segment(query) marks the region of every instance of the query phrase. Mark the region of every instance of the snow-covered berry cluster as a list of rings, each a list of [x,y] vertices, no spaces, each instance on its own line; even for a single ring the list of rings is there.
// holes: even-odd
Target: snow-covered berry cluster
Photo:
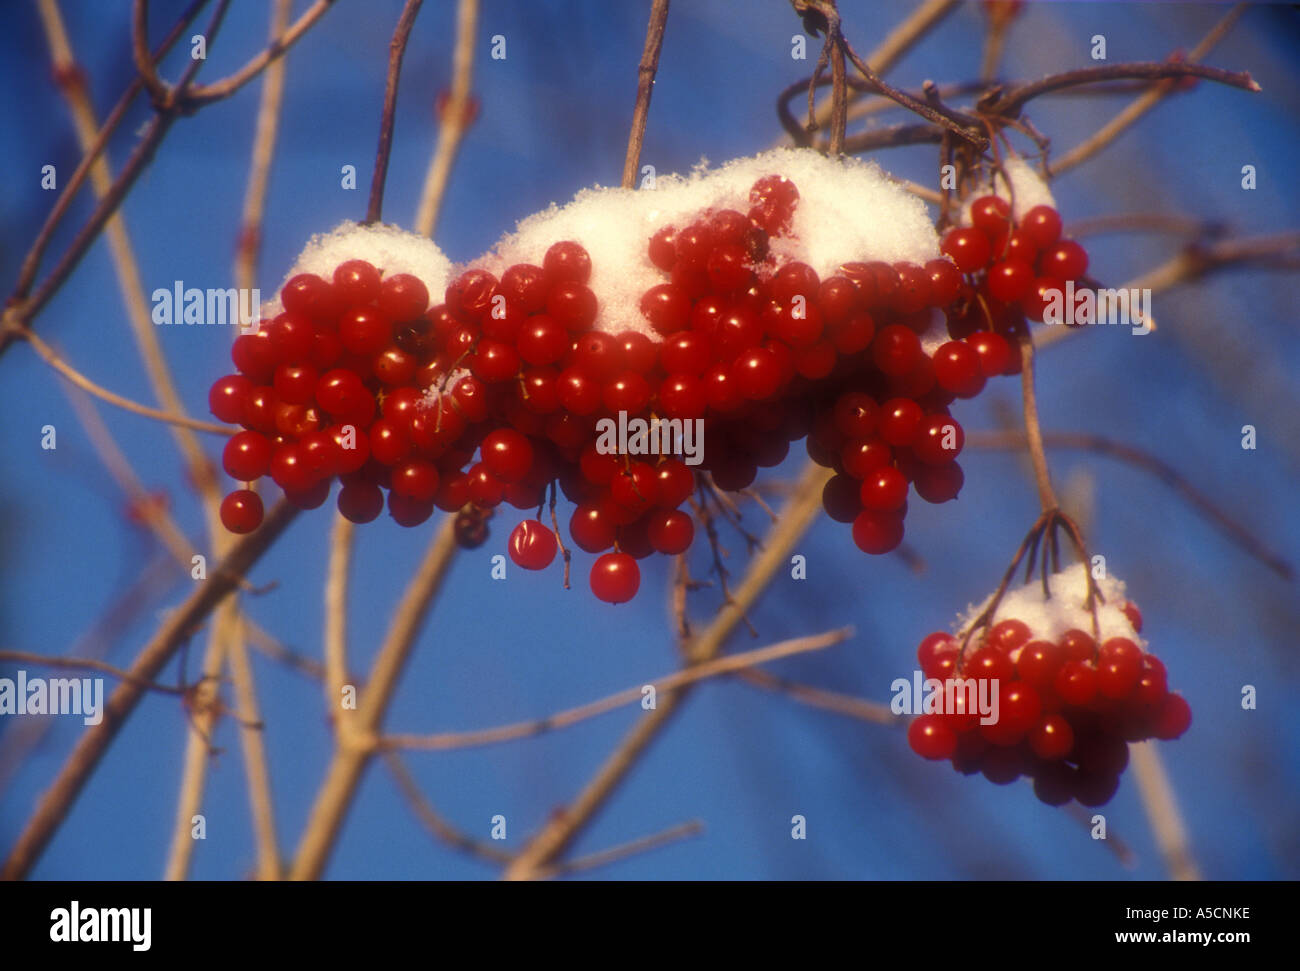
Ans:
[[[1165,665],[1141,642],[1142,615],[1134,603],[1123,599],[1122,587],[1113,583],[1102,586],[1115,596],[1097,609],[1100,640],[1091,633],[1091,612],[1079,606],[1087,595],[1083,566],[1075,566],[1050,578],[1054,596],[1045,600],[1039,584],[1030,584],[1001,600],[993,623],[963,646],[960,637],[939,631],[923,638],[916,654],[924,677],[953,685],[945,695],[934,694],[936,711],[922,714],[910,723],[907,736],[914,751],[930,760],[949,760],[963,774],[983,773],[989,780],[1002,785],[1022,776],[1032,778],[1039,799],[1056,806],[1073,799],[1092,807],[1109,801],[1128,762],[1127,742],[1180,737],[1190,725],[1192,711],[1183,696],[1168,690]]]

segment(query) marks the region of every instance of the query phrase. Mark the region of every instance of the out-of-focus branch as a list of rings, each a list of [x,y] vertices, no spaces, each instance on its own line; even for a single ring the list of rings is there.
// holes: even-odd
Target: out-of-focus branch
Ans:
[[[386,748],[430,751],[472,747],[531,737],[566,727],[639,701],[647,685],[654,688],[656,696],[710,678],[740,672],[748,668],[797,654],[820,650],[851,637],[851,629],[845,628],[817,635],[789,640],[764,648],[719,658],[689,667],[652,682],[647,682],[595,701],[542,718],[477,731],[440,733],[429,735],[386,735],[380,745]]]
[[[455,849],[495,865],[509,864],[514,855],[483,841],[474,839],[456,828],[441,815],[423,793],[398,752],[385,750],[381,755],[401,794],[421,822],[437,839]]]
[[[1049,166],[1049,173],[1055,176],[1075,167],[1104,149],[1168,95],[1178,87],[1177,81],[1167,80],[1155,85],[1142,93],[1114,117],[1083,142],[1067,152]],[[1243,3],[1235,5],[1185,58],[1185,63],[1195,63],[1207,55],[1244,13],[1247,5]]]
[[[101,672],[123,681],[131,682],[146,690],[166,694],[182,696],[188,691],[185,687],[166,685],[136,677],[132,672],[119,668],[98,659],[72,657],[52,656],[29,652],[9,650],[0,650],[0,661],[31,664],[70,670],[89,670]]]
[[[209,614],[236,588],[238,582],[287,527],[299,510],[284,500],[271,509],[259,530],[240,538],[204,583],[168,618],[140,652],[130,669],[135,680],[120,684],[105,704],[103,720],[83,733],[52,785],[45,791],[0,870],[0,879],[20,879],[26,875],[63,821],[76,798],[118,732],[145,694],[138,681],[152,681],[183,644],[187,643]]]
[[[600,851],[583,856],[549,870],[542,871],[538,877],[545,878],[567,875],[597,868],[686,839],[699,835],[705,830],[701,820],[692,820],[652,834]]]
[[[446,101],[441,104],[439,111],[440,124],[437,142],[423,188],[415,221],[415,233],[425,236],[433,235],[452,168],[465,134],[473,120],[475,106],[471,91],[472,74],[479,7],[479,0],[460,0],[458,8],[456,41],[452,59],[452,82]]]
[[[1201,876],[1192,854],[1192,849],[1173,788],[1166,773],[1154,742],[1147,741],[1129,744],[1131,762],[1144,808],[1171,878],[1180,881],[1200,881]]]
[[[888,725],[903,725],[907,721],[893,713],[887,705],[777,677],[764,670],[748,670],[737,673],[738,678],[759,688],[775,693],[782,694],[800,703],[875,724]]]

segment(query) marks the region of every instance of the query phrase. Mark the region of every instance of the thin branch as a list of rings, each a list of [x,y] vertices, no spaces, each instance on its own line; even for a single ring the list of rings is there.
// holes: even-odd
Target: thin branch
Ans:
[[[406,0],[390,43],[390,52],[379,138],[366,218],[363,224],[368,225],[381,220],[383,200],[392,143],[398,87],[403,59],[411,30],[422,4],[422,0]]]
[[[286,60],[280,57],[269,66],[264,77],[255,125],[255,132],[237,246],[235,274],[237,288],[247,291],[254,288],[262,235],[262,226],[269,175],[277,138],[285,82]],[[281,36],[286,31],[293,0],[276,0],[272,9],[270,32],[272,39]]]
[[[552,864],[605,803],[659,732],[666,726],[692,688],[687,687],[658,696],[658,707],[640,719],[570,805],[554,814],[542,829],[534,836],[504,874],[507,879],[531,879]],[[721,607],[713,621],[701,634],[682,645],[688,664],[698,664],[716,657],[727,639],[764,590],[821,510],[821,493],[830,471],[808,462],[780,518],[770,529],[761,552],[751,559],[747,574],[731,599]]]
[[[130,682],[146,690],[172,695],[183,696],[188,692],[187,688],[163,684],[138,677],[131,672],[93,658],[51,656],[28,652],[9,650],[0,650],[0,662],[11,662],[33,664],[62,669],[77,670],[81,669],[97,671],[126,682]]]
[[[103,720],[82,735],[51,786],[44,793],[0,870],[0,879],[21,879],[28,873],[70,810],[71,806],[128,717],[142,699],[146,691],[134,682],[123,682],[106,702]],[[151,681],[213,611],[236,587],[239,579],[251,568],[294,518],[298,509],[284,500],[270,510],[261,528],[240,538],[213,572],[166,620],[140,652],[130,669],[136,680]]]
[[[513,858],[512,854],[461,832],[445,820],[424,795],[398,753],[393,751],[381,752],[384,761],[405,800],[409,804],[419,820],[436,838],[457,850],[496,865],[508,864]]]
[[[1130,744],[1131,763],[1143,805],[1171,879],[1181,881],[1196,881],[1202,878],[1193,857],[1190,843],[1178,804],[1176,795],[1166,773],[1154,742],[1148,741]]]
[[[37,274],[44,251],[71,205],[92,168],[143,86],[143,82],[137,76],[116,103],[67,182],[23,261],[10,302],[15,302],[26,297]],[[193,0],[156,50],[153,57],[155,64],[168,52],[208,0]],[[79,69],[73,65],[71,69],[60,72],[56,66],[56,77],[62,83],[71,83],[84,86]],[[53,38],[46,20],[47,37]],[[61,52],[55,50],[54,55],[57,61]]]
[[[652,834],[600,851],[580,857],[539,875],[544,878],[567,875],[593,869],[700,835],[705,830],[701,820],[691,820],[669,828],[658,833]]]
[[[184,95],[184,100],[187,110],[227,98],[253,79],[293,46],[333,4],[336,0],[316,0],[282,36],[238,71],[224,79],[209,84],[190,87]]]
[[[244,763],[250,810],[257,850],[257,876],[263,880],[276,880],[280,878],[281,865],[275,821],[270,776],[264,741],[264,726],[261,719],[254,680],[240,618],[235,616],[227,658],[227,663],[235,690],[241,747]]]
[[[775,693],[782,694],[805,705],[875,724],[896,726],[905,724],[906,720],[894,714],[888,705],[870,701],[839,692],[832,691],[774,676],[764,670],[747,670],[739,673],[738,678],[756,687]]]
[[[1034,344],[1026,332],[1019,335],[1019,351],[1021,358],[1021,385],[1027,446],[1030,453],[1041,508],[1044,514],[1058,508],[1059,504],[1052,486],[1043,444],[1036,400],[1034,376]]]
[[[425,236],[433,235],[453,164],[475,113],[475,103],[471,93],[472,74],[479,7],[479,0],[459,0],[456,42],[452,57],[452,81],[448,97],[439,110],[440,127],[437,142],[423,188],[415,221],[415,233]]]
[[[670,4],[670,0],[653,0],[642,56],[638,68],[638,81],[636,101],[629,136],[621,185],[627,189],[635,188],[648,113],[658,66]]]
[[[1145,115],[1178,86],[1176,81],[1166,80],[1155,85],[1142,93],[1114,117],[1084,141],[1064,154],[1049,166],[1049,174],[1056,176],[1084,162],[1112,143],[1118,136]],[[1234,25],[1248,6],[1243,3],[1235,5],[1187,56],[1184,63],[1196,63],[1209,53]]]
[[[377,737],[400,674],[420,632],[428,612],[458,548],[455,537],[455,515],[447,515],[443,521],[393,615],[387,635],[381,645],[355,712],[346,724],[353,729],[338,736],[335,753],[312,808],[289,871],[291,880],[317,879],[324,868],[364,770],[377,748]]]
[[[474,731],[440,733],[429,735],[386,735],[380,745],[385,748],[431,751],[473,747],[532,737],[570,726],[584,720],[622,708],[642,700],[645,686],[654,688],[655,696],[710,678],[735,673],[751,667],[794,655],[820,650],[846,640],[853,633],[849,627],[821,634],[789,640],[764,648],[722,657],[681,670],[652,682],[645,682],[595,701],[542,718]]]
[[[4,329],[27,341],[44,361],[72,384],[89,394],[126,411],[180,427],[227,436],[235,434],[236,429],[163,411],[146,406],[105,389],[75,369],[60,357],[52,347],[27,327],[20,325],[13,325]]]
[[[132,29],[132,51],[138,75],[143,85],[156,105],[165,104],[170,93],[167,85],[159,78],[154,60],[149,52],[147,34],[148,0],[135,0],[133,6]]]
[[[346,657],[348,584],[355,534],[354,524],[340,513],[336,513],[331,537],[325,588],[324,659],[326,707],[327,717],[342,731],[342,720],[352,715],[353,711],[342,706],[343,690],[348,678]]]
[[[1071,87],[1112,80],[1135,79],[1152,81],[1173,78],[1199,77],[1254,93],[1262,90],[1248,72],[1232,72],[1208,66],[1183,62],[1144,62],[1082,68],[1049,76],[1036,81],[1015,85],[1009,90],[992,89],[976,106],[985,114],[1015,117],[1027,102],[1037,97]]]
[[[1045,447],[1082,450],[1117,459],[1149,473],[1161,481],[1202,515],[1236,545],[1287,580],[1295,575],[1290,563],[1255,536],[1205,493],[1196,487],[1171,465],[1155,456],[1133,446],[1098,435],[1062,432],[1045,432],[1042,437]],[[1027,447],[1024,435],[1018,432],[990,432],[972,431],[967,434],[965,447],[1001,450],[1019,450]]]

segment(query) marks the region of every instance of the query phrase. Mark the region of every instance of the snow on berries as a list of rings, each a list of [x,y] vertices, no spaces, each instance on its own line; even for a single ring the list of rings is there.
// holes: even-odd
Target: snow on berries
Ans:
[[[922,677],[943,683],[930,709],[910,722],[908,733],[909,746],[925,759],[951,761],[954,768],[967,776],[981,771],[991,782],[1004,785],[1022,776],[1032,778],[1039,799],[1056,806],[1074,799],[1087,806],[1099,806],[1112,798],[1128,760],[1127,742],[1180,737],[1190,725],[1192,711],[1183,697],[1168,690],[1166,668],[1141,639],[1142,613],[1125,597],[1123,584],[1109,578],[1096,582],[1104,601],[1096,605],[1096,619],[1087,607],[1088,575],[1081,563],[1047,578],[1052,595],[1047,598],[1037,580],[1006,594],[977,630],[970,627],[986,614],[992,599],[970,610],[957,624],[958,635],[934,632],[922,640],[916,652]]]
[[[990,378],[1019,371],[1017,341],[1035,280],[1081,276],[1087,260],[1060,241],[1056,211],[1034,206],[1013,225],[1010,206],[998,197],[975,200],[968,225],[938,238],[924,205],[869,163],[783,149],[683,176],[661,176],[652,190],[594,189],[527,219],[478,262],[455,269],[432,242],[389,227],[342,226],[307,245],[258,332],[237,337],[231,352],[236,371],[213,384],[209,404],[219,420],[243,426],[224,449],[223,466],[232,479],[249,485],[267,474],[301,508],[321,506],[337,477],[339,512],[360,524],[387,512],[401,526],[419,526],[438,508],[458,513],[457,536],[467,548],[484,542],[489,512],[504,504],[535,515],[510,534],[509,554],[521,568],[545,569],[564,542],[540,517],[561,491],[574,505],[567,527],[573,546],[599,557],[589,578],[596,597],[614,603],[630,600],[640,583],[639,558],[684,553],[695,540],[695,523],[686,506],[704,472],[722,491],[744,490],[802,439],[812,459],[833,470],[822,503],[864,552],[883,555],[902,543],[909,492],[930,503],[948,502],[961,491],[963,430],[949,410],[954,401],[978,395]],[[623,431],[639,422],[675,442],[667,429],[691,423],[702,449],[634,449]],[[223,522],[235,533],[256,529],[262,512],[241,487],[223,507]],[[605,432],[614,421],[619,448]]]

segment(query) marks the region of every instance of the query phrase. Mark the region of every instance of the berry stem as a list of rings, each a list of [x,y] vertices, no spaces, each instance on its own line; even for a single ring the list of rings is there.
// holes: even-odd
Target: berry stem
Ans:
[[[1024,330],[1018,336],[1022,367],[1021,382],[1026,435],[1041,507],[1045,514],[1058,510],[1059,503],[1052,486],[1045,454],[1037,407],[1034,380],[1034,344],[1028,332]]]
[[[383,198],[392,143],[397,92],[403,58],[411,30],[422,4],[422,0],[406,0],[390,43],[390,54],[378,144],[366,218],[362,225],[370,225],[379,221],[382,214]]]
[[[624,189],[636,188],[640,159],[648,113],[658,66],[670,4],[670,0],[654,0],[648,22],[644,48],[638,68],[638,87],[621,184]]]

